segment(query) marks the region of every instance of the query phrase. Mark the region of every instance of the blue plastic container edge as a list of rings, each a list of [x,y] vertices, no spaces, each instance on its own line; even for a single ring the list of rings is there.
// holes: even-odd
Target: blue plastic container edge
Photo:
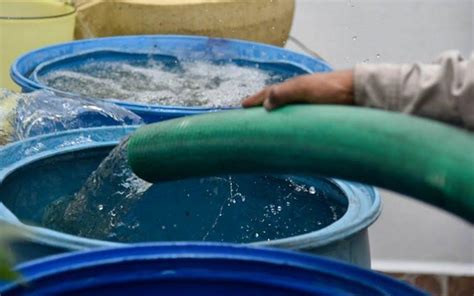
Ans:
[[[310,249],[325,245],[355,234],[371,225],[381,213],[381,200],[377,191],[368,186],[356,183],[334,180],[334,184],[338,186],[347,196],[349,205],[347,211],[339,220],[320,230],[296,236],[276,240],[250,243],[251,245],[264,246],[277,246],[289,249]],[[46,146],[44,150],[24,157],[19,161],[15,161],[3,167],[0,164],[0,185],[10,173],[27,164],[48,157],[81,149],[85,149],[107,145],[116,145],[120,138],[133,131],[137,127],[102,127],[97,128],[74,130],[36,137],[13,143],[0,149],[0,156],[6,152],[22,150],[19,147],[30,147],[35,142],[40,142]],[[21,224],[21,228],[44,242],[75,250],[93,247],[108,246],[120,246],[125,244],[79,237],[44,228]],[[96,135],[95,141],[71,147],[57,147],[53,145],[59,140],[74,139],[79,135],[83,136]],[[18,225],[18,222],[10,221],[12,212],[3,217],[0,212],[0,221]],[[96,136],[101,133],[106,136]]]
[[[29,77],[36,68],[30,69],[28,73],[23,73],[19,70],[19,66],[28,57],[37,55],[44,56],[51,51],[58,50],[65,47],[71,47],[83,45],[94,44],[102,45],[104,43],[123,42],[137,42],[137,40],[151,40],[171,43],[187,41],[193,41],[206,42],[209,44],[224,44],[235,47],[234,51],[241,47],[257,47],[261,50],[284,55],[291,55],[291,58],[287,56],[285,59],[266,60],[252,57],[246,59],[258,62],[279,62],[293,65],[309,73],[316,72],[316,64],[319,72],[324,72],[333,71],[325,61],[278,47],[249,41],[245,41],[234,39],[212,38],[202,36],[170,35],[138,35],[136,36],[126,36],[101,38],[82,40],[45,47],[24,54],[17,58],[12,65],[10,72],[11,78],[26,92],[42,89],[46,89],[63,95],[74,96],[74,94],[58,91],[43,85]],[[219,108],[215,109],[211,108],[168,106],[152,105],[126,102],[118,100],[107,100],[124,107],[140,115],[146,115],[150,110],[162,112],[164,120],[185,115],[191,115],[199,113],[220,110],[225,110],[230,108]],[[96,47],[92,50],[88,49],[79,53],[65,55],[67,56],[79,55],[95,51],[108,50],[119,51],[109,45],[105,47],[101,46]],[[300,59],[302,62],[296,63],[295,58]],[[49,62],[59,58],[54,56]],[[44,62],[41,62],[34,67],[40,66]],[[122,52],[127,53],[124,49]]]
[[[196,259],[232,259],[236,260],[269,263],[282,266],[293,266],[303,269],[325,273],[339,278],[343,278],[349,282],[356,282],[369,287],[378,287],[384,292],[406,295],[428,295],[402,282],[393,279],[387,276],[334,260],[279,249],[257,248],[239,245],[215,243],[161,243],[159,244],[138,244],[126,247],[97,249],[85,252],[77,252],[52,256],[32,261],[18,266],[16,270],[20,272],[28,282],[33,280],[59,273],[97,265],[136,260],[175,259],[179,258]],[[0,288],[4,291],[10,289],[14,284],[9,283]]]
[[[54,67],[55,64],[66,61],[80,59],[92,54],[100,54],[104,55],[105,53],[135,55],[141,54],[142,55],[150,55],[146,52],[128,52],[123,50],[98,48],[96,49],[86,50],[79,53],[59,56],[43,62],[39,63],[29,76],[29,79],[35,86],[69,96],[79,96],[73,93],[65,92],[43,85],[39,79],[38,73],[41,72],[49,67]],[[310,74],[315,69],[306,69],[307,65],[296,63],[290,60],[278,60],[276,61],[271,61],[272,64],[279,64],[290,65],[303,71],[307,74]],[[202,111],[216,109],[234,109],[232,108],[210,108],[194,107],[164,106],[156,105],[163,109],[202,110]],[[264,64],[269,63],[268,60],[247,58],[244,60],[253,63],[260,63]],[[326,65],[318,64],[318,66],[322,66],[324,70],[328,70],[331,68]],[[137,102],[133,104],[144,106],[152,106],[142,103]],[[121,102],[123,101],[107,98],[103,98],[106,100]],[[162,56],[169,56],[171,55],[156,54]],[[315,61],[319,62],[321,61],[315,57]],[[239,46],[245,43],[243,42],[239,42]],[[296,55],[296,53],[290,51],[292,55]],[[34,51],[30,53],[34,56]],[[70,43],[66,43],[62,45],[67,45]]]
[[[230,38],[214,38],[205,36],[191,35],[130,35],[126,36],[119,36],[96,38],[79,40],[47,46],[22,54],[18,58],[14,60],[10,70],[10,76],[19,86],[23,87],[22,83],[29,84],[30,82],[18,69],[18,64],[26,57],[30,55],[49,51],[53,49],[59,48],[65,45],[71,45],[85,43],[94,43],[98,40],[101,41],[130,40],[137,38],[157,38],[169,40],[181,40],[185,39],[192,40],[197,40],[201,41],[206,40],[217,43],[222,42],[238,43],[242,45],[253,46],[257,46],[263,49],[276,50],[280,51],[285,50],[289,53],[307,60],[317,60],[320,65],[328,71],[332,70],[331,66],[325,61],[315,57],[306,54],[284,49],[285,48],[272,45],[250,41]],[[40,87],[42,86],[35,83],[30,86],[42,88]],[[101,49],[107,49],[102,47]],[[314,71],[308,70],[308,71],[312,72]]]

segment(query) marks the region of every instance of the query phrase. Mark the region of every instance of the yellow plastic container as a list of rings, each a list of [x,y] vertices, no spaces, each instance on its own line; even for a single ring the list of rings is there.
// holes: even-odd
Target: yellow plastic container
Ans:
[[[44,46],[73,40],[76,13],[74,7],[64,3],[59,0],[0,0],[0,87],[8,88],[14,90],[20,89],[11,79],[9,73],[12,62],[20,55],[28,51]]]
[[[249,40],[283,46],[287,40],[292,24],[295,7],[295,0],[74,0],[77,9],[76,39],[122,35],[174,34],[199,35]]]

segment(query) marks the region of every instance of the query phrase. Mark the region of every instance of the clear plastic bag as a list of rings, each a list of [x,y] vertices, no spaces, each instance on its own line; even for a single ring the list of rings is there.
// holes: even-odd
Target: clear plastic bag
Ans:
[[[23,94],[16,93],[4,89],[0,89],[0,144],[4,145],[9,142],[15,141],[38,135],[73,129],[117,125],[133,125],[142,124],[143,120],[137,115],[121,107],[105,101],[83,98],[58,96],[51,92],[47,91],[39,91]]]

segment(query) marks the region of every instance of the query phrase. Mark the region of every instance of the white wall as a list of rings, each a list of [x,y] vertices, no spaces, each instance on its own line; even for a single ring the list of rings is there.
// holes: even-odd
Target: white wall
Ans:
[[[409,62],[417,60],[428,61],[444,50],[451,49],[457,49],[467,55],[473,48],[473,0],[297,0],[297,6],[292,35],[303,40],[332,64],[336,68],[348,67],[357,62],[368,60],[372,62]],[[379,53],[381,58],[376,58]]]
[[[292,34],[318,53],[336,68],[348,68],[358,62],[397,62],[430,61],[439,53],[448,49],[457,49],[467,56],[474,48],[474,32],[473,28],[474,0],[322,0],[298,0]],[[375,268],[390,271],[440,272],[474,274],[474,231],[472,226],[448,214],[410,199],[382,190],[384,205],[383,215],[370,230],[373,264]],[[288,48],[299,50],[290,41]]]

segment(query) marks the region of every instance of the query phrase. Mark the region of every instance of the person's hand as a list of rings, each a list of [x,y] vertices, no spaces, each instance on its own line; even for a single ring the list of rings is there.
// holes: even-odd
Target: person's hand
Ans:
[[[301,76],[287,81],[283,83],[270,86],[264,89],[258,93],[247,98],[242,101],[242,106],[245,108],[262,105],[262,103],[267,110],[271,110],[287,104],[296,103],[325,104],[354,104],[353,70],[346,70],[327,73],[319,73]]]

